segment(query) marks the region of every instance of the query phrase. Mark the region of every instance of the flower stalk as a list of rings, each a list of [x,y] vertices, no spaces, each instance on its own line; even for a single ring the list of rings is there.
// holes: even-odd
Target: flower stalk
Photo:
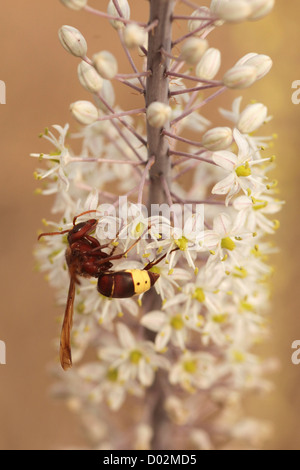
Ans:
[[[255,344],[267,338],[268,284],[272,269],[266,261],[273,250],[266,237],[274,234],[279,227],[277,215],[283,204],[278,198],[276,181],[268,177],[276,161],[271,148],[274,137],[260,133],[262,126],[269,125],[268,107],[261,103],[244,104],[241,97],[234,99],[231,110],[219,109],[224,124],[216,126],[206,118],[207,106],[219,108],[219,96],[231,89],[242,89],[263,78],[272,67],[272,60],[263,54],[249,53],[236,63],[222,64],[225,69],[220,76],[222,51],[208,46],[210,33],[224,24],[256,20],[270,12],[274,0],[235,0],[235,8],[226,0],[212,0],[209,8],[200,6],[189,0],[181,0],[186,11],[178,13],[176,0],[149,0],[149,17],[142,22],[132,19],[129,0],[107,0],[107,12],[101,12],[89,6],[85,0],[60,0],[65,6],[109,21],[127,59],[128,70],[119,70],[118,60],[108,50],[100,50],[91,58],[87,56],[87,44],[82,33],[69,25],[59,30],[60,41],[69,54],[81,61],[78,67],[78,79],[92,99],[71,104],[72,114],[81,125],[80,130],[70,137],[82,141],[81,151],[74,152],[69,144],[69,125],[47,129],[39,136],[54,147],[49,152],[31,154],[42,166],[34,174],[40,185],[36,193],[54,197],[53,213],[61,215],[58,222],[44,221],[48,231],[43,232],[36,254],[39,267],[56,291],[59,304],[64,308],[70,283],[69,306],[73,307],[72,356],[74,367],[66,373],[55,369],[58,382],[54,389],[55,395],[66,399],[69,406],[81,417],[92,449],[222,449],[238,443],[246,448],[258,448],[269,434],[269,425],[249,418],[241,410],[245,393],[270,390],[265,374],[275,369],[274,360],[264,361],[255,353]],[[134,109],[123,110],[116,102],[114,87],[123,85],[133,90],[142,103]],[[175,32],[178,22],[188,30],[177,38]]]

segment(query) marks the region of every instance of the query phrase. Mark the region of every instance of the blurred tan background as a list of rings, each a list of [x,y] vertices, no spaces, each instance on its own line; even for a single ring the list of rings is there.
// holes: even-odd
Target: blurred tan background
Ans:
[[[33,177],[36,161],[28,157],[29,153],[42,151],[42,143],[37,136],[47,126],[69,122],[76,130],[76,125],[69,115],[69,104],[78,99],[88,99],[88,95],[76,81],[77,60],[66,53],[58,43],[57,32],[61,24],[69,24],[81,30],[88,41],[90,54],[106,48],[119,56],[120,70],[125,72],[130,70],[123,56],[119,51],[115,33],[104,20],[66,9],[58,1],[44,2],[37,0],[16,0],[12,2],[1,2],[0,37],[0,80],[5,81],[7,88],[7,105],[0,105],[0,143],[1,157],[0,185],[1,255],[0,339],[7,343],[7,365],[0,366],[0,449],[47,449],[84,444],[76,419],[61,404],[53,401],[48,395],[52,380],[46,369],[56,355],[52,343],[57,331],[55,319],[59,313],[55,307],[53,293],[41,275],[35,272],[32,253],[42,218],[50,216],[51,199],[33,195],[37,185]],[[300,133],[299,128],[300,107],[291,103],[291,85],[294,80],[300,80],[300,30],[299,25],[300,5],[298,0],[277,1],[277,7],[271,16],[259,22],[227,27],[211,35],[210,44],[223,50],[223,71],[248,51],[269,54],[274,60],[275,64],[271,74],[245,94],[244,103],[253,98],[266,104],[274,118],[271,132],[278,132],[279,136],[276,147],[281,193],[287,204],[280,217],[282,226],[276,238],[282,252],[273,260],[277,268],[274,277],[272,320],[273,337],[266,352],[280,358],[282,366],[275,379],[275,392],[265,399],[255,398],[250,404],[252,411],[260,417],[270,419],[275,424],[275,433],[268,449],[300,449],[300,368],[291,364],[291,343],[300,337],[299,263],[300,259],[299,238],[300,163],[299,158]],[[148,5],[145,0],[131,0],[132,12],[136,18],[142,19]],[[133,96],[119,91],[118,95],[125,109],[130,106]],[[91,0],[91,6],[106,9],[107,0]],[[220,104],[229,106],[235,94],[229,92]],[[180,26],[184,34],[185,23]]]

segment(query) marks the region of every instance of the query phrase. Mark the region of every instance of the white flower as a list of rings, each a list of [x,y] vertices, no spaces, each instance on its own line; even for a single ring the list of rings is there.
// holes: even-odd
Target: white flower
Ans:
[[[250,241],[250,246],[254,245],[254,241],[253,233],[247,232],[242,224],[242,219],[238,216],[234,221],[227,213],[221,213],[213,219],[213,230],[209,230],[205,231],[203,244],[205,248],[211,252],[211,260],[214,264],[221,260],[228,269],[227,263],[235,263],[236,266],[240,266],[245,255],[245,246],[248,246]]]
[[[29,156],[31,156],[39,159],[40,160],[45,160],[49,162],[50,169],[46,170],[39,169],[36,173],[36,178],[39,180],[45,179],[45,178],[57,176],[64,186],[67,191],[69,187],[69,182],[68,177],[66,172],[66,168],[72,160],[69,149],[65,144],[66,137],[69,129],[69,124],[66,124],[64,128],[58,125],[51,126],[59,133],[57,138],[52,132],[47,129],[42,136],[45,140],[47,140],[55,147],[55,151],[49,154],[38,154],[34,153]]]
[[[183,289],[183,295],[186,295],[187,299],[186,311],[195,316],[195,321],[200,323],[200,325],[204,323],[204,319],[202,315],[204,306],[208,310],[215,313],[219,312],[224,301],[224,296],[222,287],[225,277],[223,269],[219,266],[214,266],[213,268],[207,264],[207,265],[201,268],[194,283],[188,283]]]
[[[216,379],[215,370],[214,365],[215,361],[212,355],[202,352],[197,353],[185,352],[177,362],[175,363],[170,372],[169,379],[172,384],[178,384],[183,388],[189,392],[195,392],[195,389],[202,389],[204,390],[210,387]]]
[[[124,383],[119,377],[118,370],[106,366],[100,363],[89,363],[78,368],[78,374],[81,379],[85,381],[87,388],[88,386],[87,393],[88,400],[92,403],[98,404],[105,401],[111,410],[116,411],[120,409],[124,402],[128,393],[137,396],[142,396],[143,392],[142,388],[138,386],[138,384],[131,382]]]
[[[104,347],[99,350],[99,355],[102,360],[110,363],[110,367],[118,371],[120,379],[125,381],[137,379],[143,386],[148,387],[153,383],[157,368],[167,369],[169,366],[168,360],[164,357],[156,353],[154,349],[153,343],[146,341],[138,341],[128,328],[124,324],[118,323],[116,329],[120,347]]]
[[[248,142],[240,133],[236,128],[233,133],[234,139],[238,147],[238,156],[229,151],[221,151],[213,153],[213,159],[216,164],[224,169],[229,175],[215,185],[212,190],[212,194],[226,195],[226,205],[228,205],[232,198],[242,190],[247,195],[258,192],[266,188],[261,175],[256,175],[253,173],[252,166],[262,162],[258,160],[254,160]]]
[[[169,264],[161,264],[158,265],[151,268],[151,271],[160,275],[154,287],[157,293],[161,296],[162,300],[170,298],[174,296],[176,291],[180,288],[181,283],[189,281],[191,277],[191,273],[185,269],[179,268],[174,268],[170,271]]]
[[[278,223],[277,219],[270,220],[266,215],[272,215],[277,213],[282,209],[283,202],[276,200],[270,196],[262,194],[254,197],[241,196],[235,199],[233,205],[235,209],[244,213],[245,221],[245,227],[247,227],[249,231],[255,232],[259,229],[267,233],[272,234],[278,227]]]
[[[195,261],[198,252],[202,250],[201,243],[203,240],[203,211],[201,210],[197,213],[193,213],[185,218],[183,228],[180,225],[180,220],[177,220],[176,211],[175,211],[174,216],[175,224],[178,223],[178,225],[174,227],[167,223],[162,228],[161,237],[161,241],[156,240],[148,245],[149,248],[160,247],[160,249],[167,248],[167,261],[169,264],[170,273],[180,257],[183,255],[186,259],[189,266],[196,270]]]
[[[156,349],[159,351],[164,351],[169,342],[170,342],[184,351],[186,342],[188,338],[188,329],[196,329],[196,327],[193,323],[192,319],[180,308],[177,310],[174,306],[169,304],[173,301],[167,301],[164,306],[162,311],[152,311],[141,318],[141,324],[152,331],[157,332],[155,343]]]

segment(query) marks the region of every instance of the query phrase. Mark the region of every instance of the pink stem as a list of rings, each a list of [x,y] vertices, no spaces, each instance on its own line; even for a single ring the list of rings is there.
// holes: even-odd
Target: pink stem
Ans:
[[[137,109],[124,112],[118,113],[113,114],[104,116],[97,119],[97,121],[103,121],[115,119],[126,116],[131,115],[145,113],[146,111],[145,107],[140,109]]]
[[[143,164],[143,162],[137,162],[121,160],[108,159],[102,158],[81,158],[73,157],[72,159],[71,157],[71,162],[80,162],[85,163],[87,162],[92,163],[90,162],[97,163],[103,163],[122,164],[128,164],[134,166],[138,166]]]
[[[204,106],[209,102],[226,91],[228,89],[225,87],[223,87],[215,93],[210,96],[200,103],[200,104],[193,107],[187,110],[171,122],[171,126],[178,122],[187,116],[198,110]]]
[[[174,41],[173,41],[172,45],[173,47],[182,42],[190,37],[191,37],[205,29],[209,26],[213,24],[216,20],[217,19],[212,19],[214,20],[208,20],[207,23],[204,24],[199,27],[193,31],[189,33],[188,33]]]
[[[118,74],[113,78],[120,79],[129,79],[142,77],[149,76],[149,75],[151,72],[149,71],[147,72],[140,72],[129,74]]]
[[[219,86],[223,85],[223,81],[208,80],[201,78],[184,74],[173,72],[170,71],[166,73],[168,74],[166,75],[171,76],[181,78],[207,84],[215,86]]]
[[[181,95],[187,93],[191,93],[197,91],[195,92],[201,91],[207,89],[215,88],[215,87],[219,85],[204,85],[206,86],[202,86],[191,88],[186,89],[172,92],[170,92],[170,96],[174,96]]]
[[[165,130],[163,130],[162,133],[167,136],[174,139],[188,144],[194,146],[199,147],[203,147],[203,145],[199,142],[193,141],[182,137],[172,133]]]
[[[216,163],[212,160],[208,159],[204,157],[200,157],[199,155],[192,154],[184,152],[176,151],[170,151],[170,155],[181,156],[188,158],[194,159],[207,163],[214,165],[216,165]]]
[[[137,133],[135,129],[131,126],[124,120],[122,118],[118,118],[121,123],[145,146],[147,146],[147,143],[140,134]],[[142,160],[142,159],[137,152],[125,135],[119,127],[113,120],[112,123],[118,132],[126,142],[133,152],[137,155],[140,160]],[[102,97],[100,93],[98,93],[98,97],[111,113],[113,113],[113,109],[106,100]]]
[[[87,5],[83,8],[83,9],[89,13],[91,13],[101,17],[105,18],[109,20],[115,20],[121,22],[125,24],[135,24],[142,27],[147,27],[147,25],[146,23],[138,22],[134,20],[126,19],[120,16],[119,17],[117,16],[110,15],[106,13],[95,9]]]

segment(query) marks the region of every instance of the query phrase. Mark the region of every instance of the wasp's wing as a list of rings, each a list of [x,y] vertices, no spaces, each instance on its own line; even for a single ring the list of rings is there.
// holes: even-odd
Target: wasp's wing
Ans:
[[[62,368],[66,370],[72,367],[71,348],[71,332],[73,316],[73,310],[75,294],[75,276],[71,275],[70,279],[70,283],[67,302],[64,318],[61,334],[60,345],[60,360]]]

